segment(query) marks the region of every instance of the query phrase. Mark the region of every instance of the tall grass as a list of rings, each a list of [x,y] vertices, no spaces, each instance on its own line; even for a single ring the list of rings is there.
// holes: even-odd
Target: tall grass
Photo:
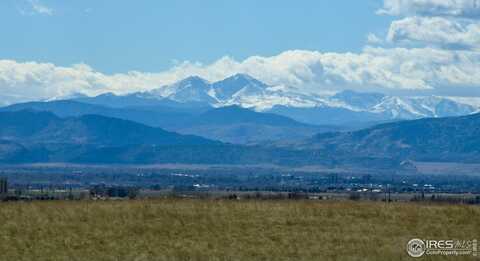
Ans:
[[[406,242],[412,238],[451,239],[480,239],[480,208],[472,206],[448,205],[424,205],[408,203],[391,204],[366,202],[273,201],[228,201],[164,199],[166,200],[107,202],[58,202],[0,203],[0,260],[154,260],[411,260],[405,252]],[[462,260],[458,256],[451,260]]]

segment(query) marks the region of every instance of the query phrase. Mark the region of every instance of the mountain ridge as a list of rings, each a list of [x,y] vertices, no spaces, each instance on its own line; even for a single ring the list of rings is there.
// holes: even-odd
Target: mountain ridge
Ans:
[[[300,148],[318,150],[352,156],[389,157],[403,160],[436,161],[480,162],[480,113],[472,115],[440,118],[429,118],[381,124],[368,128],[356,131],[329,133],[319,134],[310,139],[305,140],[302,144],[297,144]]]
[[[454,97],[444,96],[395,96],[372,92],[359,92],[347,89],[330,95],[321,95],[302,92],[295,88],[287,86],[274,86],[266,84],[246,74],[236,74],[219,81],[211,83],[197,76],[193,76],[172,84],[144,92],[118,96],[118,102],[107,101],[115,98],[111,95],[98,95],[95,104],[113,107],[128,107],[135,103],[145,106],[162,105],[170,107],[215,108],[236,105],[260,112],[275,113],[292,118],[303,123],[321,125],[345,125],[349,121],[330,117],[332,113],[337,116],[342,115],[356,119],[353,125],[394,120],[415,119],[429,117],[442,117],[467,115],[480,111],[480,98]],[[87,102],[92,102],[96,97],[79,97],[76,101]]]
[[[338,130],[342,129],[335,126],[318,126],[301,123],[284,116],[267,113],[261,113],[237,106],[229,106],[218,108],[202,108],[193,110],[172,108],[163,106],[113,108],[99,105],[82,103],[77,101],[64,101],[34,102],[12,105],[0,109],[0,111],[16,111],[27,109],[51,112],[61,117],[76,117],[88,114],[93,114],[133,121],[154,127],[158,127],[184,134],[195,135],[220,141],[240,144],[264,142],[269,140],[290,139],[299,139],[308,137],[320,132]]]
[[[0,163],[62,162],[92,164],[147,164],[170,163],[203,164],[272,164],[298,166],[319,165],[332,168],[358,168],[402,170],[404,161],[479,163],[480,159],[480,114],[456,117],[432,118],[386,123],[356,131],[330,132],[316,135],[308,139],[281,144],[277,143],[245,146],[224,143],[194,136],[181,135],[129,121],[95,115],[61,118],[51,113],[24,110],[13,112],[0,112]]]
[[[182,135],[130,121],[97,115],[84,115],[76,117],[71,117],[61,118],[49,112],[28,110],[23,110],[12,112],[0,112],[0,140],[15,142],[19,144],[44,144],[48,143],[57,144],[67,143],[72,144],[111,146],[120,146],[140,144],[161,145],[181,145],[188,144],[192,145],[213,144],[220,144],[219,142],[189,135]]]

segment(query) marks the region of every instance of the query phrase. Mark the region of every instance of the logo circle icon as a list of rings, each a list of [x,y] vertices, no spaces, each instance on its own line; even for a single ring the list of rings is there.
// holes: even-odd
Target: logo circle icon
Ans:
[[[407,250],[408,254],[412,257],[419,257],[423,256],[426,250],[426,246],[424,241],[420,239],[411,239],[407,244]]]

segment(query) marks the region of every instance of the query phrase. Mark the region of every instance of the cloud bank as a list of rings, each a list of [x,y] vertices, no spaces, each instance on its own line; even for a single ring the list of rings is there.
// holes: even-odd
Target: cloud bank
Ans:
[[[480,17],[480,0],[384,0],[384,7],[376,13],[378,14],[397,15],[411,15],[434,16],[447,16],[471,18],[476,18]]]
[[[444,48],[461,49],[476,49],[480,48],[480,23],[476,22],[457,21],[440,17],[408,17],[401,20],[394,21],[391,25],[387,37],[390,42],[412,42],[433,45]]]
[[[198,75],[212,81],[219,80],[239,72],[249,74],[269,84],[297,86],[309,92],[316,92],[338,90],[345,88],[367,89],[373,87],[387,91],[391,89],[418,90],[434,89],[438,86],[449,86],[453,88],[476,88],[480,83],[480,53],[472,51],[455,51],[430,48],[395,48],[391,49],[368,47],[361,53],[326,53],[306,51],[288,51],[272,57],[251,57],[243,61],[237,61],[229,57],[225,57],[212,64],[205,65],[198,63],[184,62],[167,71],[158,73],[145,73],[133,71],[126,74],[105,75],[94,70],[87,65],[82,64],[69,67],[61,67],[46,63],[20,63],[9,60],[0,60],[0,89],[11,96],[9,103],[18,100],[46,99],[65,96],[78,92],[92,95],[104,92],[112,92],[120,94],[153,89],[182,79],[191,75]]]
[[[434,46],[438,48],[467,49],[480,49],[480,0],[385,0],[383,9],[379,10],[378,13],[383,14],[404,16],[404,18],[392,22],[389,29],[387,40],[393,43],[412,43],[421,45]]]

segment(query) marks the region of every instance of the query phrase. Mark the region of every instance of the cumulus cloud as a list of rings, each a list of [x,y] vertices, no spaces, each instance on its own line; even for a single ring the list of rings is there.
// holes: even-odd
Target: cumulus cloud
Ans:
[[[384,0],[384,7],[378,11],[379,14],[398,15],[411,15],[434,16],[447,16],[471,18],[480,18],[480,0]]]
[[[436,48],[444,50],[463,50],[478,51],[480,47],[480,0],[384,0],[384,7],[378,13],[383,14],[403,16],[404,17],[391,23],[386,37],[386,41],[391,44],[399,46],[416,47],[427,47]]]
[[[134,71],[124,74],[103,74],[84,64],[67,67],[55,66],[54,64],[29,62],[21,63],[9,60],[0,60],[0,92],[4,94],[3,102],[7,103],[67,96],[79,92],[91,95],[107,92],[121,94],[158,88],[192,75],[198,75],[212,81],[219,80],[239,72],[249,74],[269,84],[295,86],[306,92],[318,92],[336,90],[348,87],[358,89],[374,87],[389,90],[433,90],[441,85],[453,88],[473,88],[480,85],[480,53],[471,51],[454,51],[431,48],[393,48],[389,49],[368,47],[362,53],[325,53],[310,51],[288,51],[275,56],[268,57],[254,56],[240,62],[226,56],[211,64],[206,64],[187,62],[181,63],[166,71],[157,73],[145,73]]]
[[[459,21],[452,19],[448,19],[441,17],[418,17],[409,17],[392,22],[388,34],[387,39],[391,42],[414,42],[432,45],[448,48],[459,49],[476,49],[480,48],[480,23],[464,21]]]
[[[37,0],[30,0],[30,4],[31,4],[34,11],[40,14],[47,15],[53,15],[53,9],[48,7],[45,5],[41,3]]]
[[[379,37],[376,35],[372,33],[369,33],[367,36],[367,43],[372,44],[379,44],[383,43],[383,40]]]
[[[23,15],[34,15],[36,14],[50,16],[54,14],[54,10],[46,5],[42,3],[38,0],[23,0],[26,2],[21,3],[19,7],[18,8],[19,12]]]

